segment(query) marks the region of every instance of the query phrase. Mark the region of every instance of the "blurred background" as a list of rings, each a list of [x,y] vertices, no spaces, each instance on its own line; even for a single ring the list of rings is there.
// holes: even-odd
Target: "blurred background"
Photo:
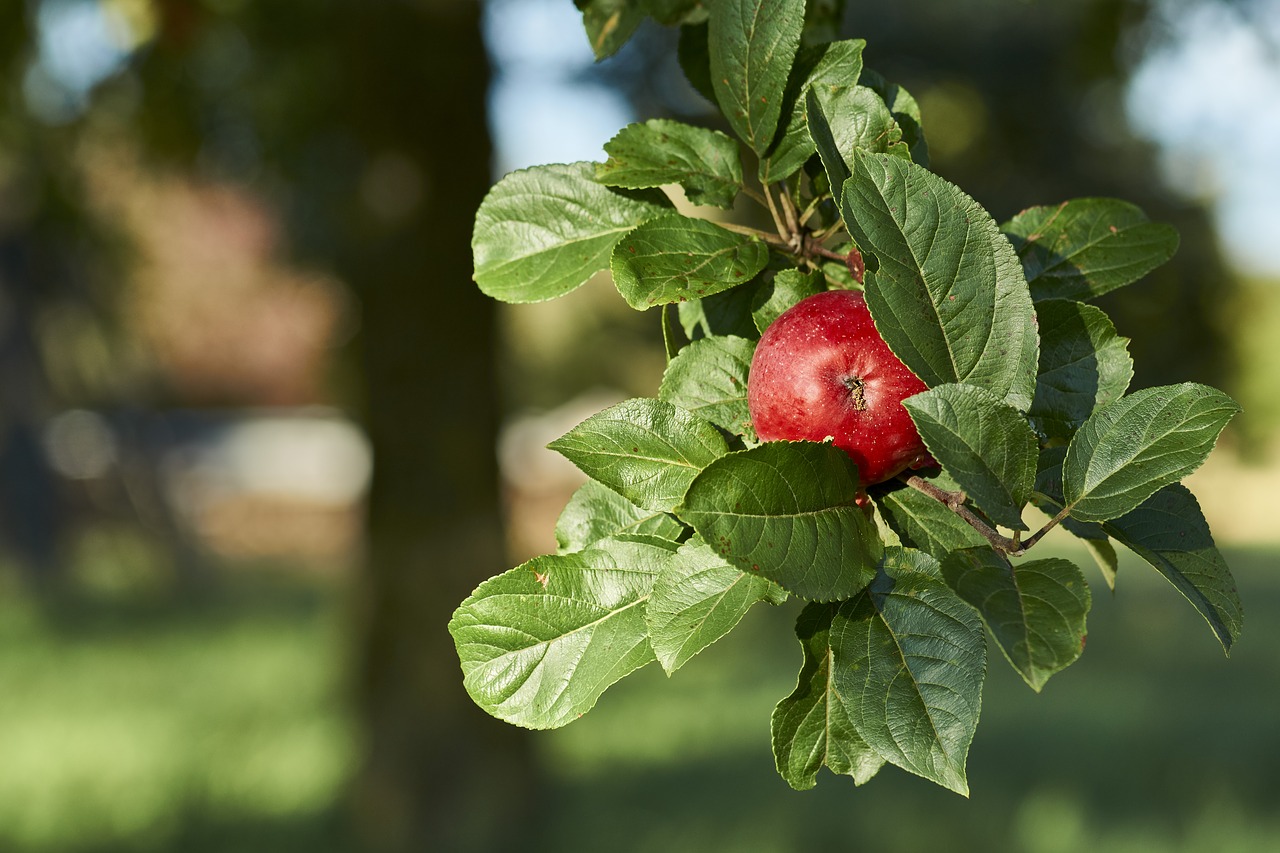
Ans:
[[[850,1],[843,34],[868,39],[867,64],[906,86],[921,102],[935,171],[961,185],[1001,221],[1027,206],[1087,195],[1122,196],[1181,229],[1182,247],[1171,265],[1102,301],[1136,356],[1136,387],[1193,379],[1226,388],[1246,406],[1192,486],[1237,576],[1248,617],[1239,647],[1228,661],[1196,612],[1145,564],[1125,560],[1115,596],[1097,584],[1088,654],[1036,696],[994,655],[965,800],[890,767],[864,789],[822,773],[817,790],[794,794],[772,769],[767,718],[800,667],[791,607],[755,610],[736,632],[669,681],[652,666],[611,690],[591,714],[559,732],[528,734],[486,717],[467,700],[445,621],[477,582],[555,545],[551,529],[579,475],[542,445],[613,400],[655,393],[664,361],[656,316],[632,312],[601,279],[554,303],[506,308],[482,298],[470,280],[470,222],[487,186],[511,168],[603,157],[601,147],[625,122],[663,115],[704,123],[712,115],[674,63],[675,33],[647,23],[620,55],[595,65],[571,0],[320,0],[288,4],[225,0],[6,0],[0,17],[0,851],[796,851],[812,849],[1097,851],[1280,850],[1280,535],[1272,498],[1280,469],[1280,212],[1280,2],[1273,0]],[[1090,562],[1064,537],[1050,547]]]

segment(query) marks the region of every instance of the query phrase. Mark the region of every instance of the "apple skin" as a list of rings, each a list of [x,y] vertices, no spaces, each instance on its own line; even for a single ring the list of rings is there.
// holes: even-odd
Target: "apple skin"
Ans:
[[[862,487],[882,482],[909,468],[933,464],[901,400],[926,390],[926,385],[893,354],[876,329],[862,292],[834,290],[807,297],[783,313],[765,330],[754,353],[748,380],[748,404],[755,431],[762,440],[798,440],[823,441],[830,437],[858,466]]]

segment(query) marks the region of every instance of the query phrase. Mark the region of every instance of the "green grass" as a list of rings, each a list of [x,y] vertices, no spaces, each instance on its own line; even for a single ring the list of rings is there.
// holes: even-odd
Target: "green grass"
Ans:
[[[734,853],[872,849],[879,851],[1280,851],[1280,574],[1276,552],[1230,552],[1247,610],[1246,628],[1232,659],[1225,659],[1205,623],[1173,588],[1140,563],[1123,564],[1117,596],[1096,585],[1087,652],[1036,695],[995,652],[991,658],[981,724],[968,761],[972,796],[968,801],[890,766],[862,789],[823,770],[815,790],[793,793],[774,772],[767,731],[771,706],[792,689],[801,657],[790,628],[798,605],[755,609],[735,632],[668,679],[653,665],[612,688],[589,715],[562,730],[528,735],[542,765],[541,783],[529,793],[541,818],[524,848],[533,853],[588,851]],[[203,605],[173,605],[154,595],[85,600],[45,612],[6,589],[0,612],[0,850],[24,853],[134,851],[346,851],[339,804],[358,757],[345,692],[349,637],[342,587],[330,581],[242,576]]]
[[[200,604],[174,604],[156,596],[84,598],[43,607],[9,594],[0,615],[0,850],[32,851],[315,849],[301,840],[320,833],[355,757],[340,689],[342,662],[346,657],[335,593],[311,582],[258,580],[239,581]],[[249,849],[234,842],[245,835],[263,841],[280,835],[279,843]]]

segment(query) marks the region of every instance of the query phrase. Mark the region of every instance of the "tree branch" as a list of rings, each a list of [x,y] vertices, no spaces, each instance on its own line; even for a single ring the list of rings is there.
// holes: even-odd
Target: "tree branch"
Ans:
[[[1048,532],[1069,516],[1069,507],[1065,507],[1039,530],[1024,542],[1019,541],[1019,534],[1015,533],[1013,538],[1003,536],[966,506],[967,496],[963,491],[950,491],[942,489],[917,475],[899,475],[899,479],[911,487],[937,500],[946,506],[983,536],[994,550],[1006,556],[1021,557]]]

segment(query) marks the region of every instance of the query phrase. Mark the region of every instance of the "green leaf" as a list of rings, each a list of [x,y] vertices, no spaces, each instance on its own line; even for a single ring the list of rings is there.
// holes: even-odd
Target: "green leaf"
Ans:
[[[1099,538],[1081,537],[1109,588],[1114,593],[1119,564],[1118,556],[1109,538]]]
[[[858,489],[857,468],[845,453],[832,445],[807,442],[770,442],[748,450],[729,454],[711,464],[694,480],[676,514],[695,529],[702,538],[740,569],[762,575],[794,594],[810,600],[833,600],[850,597],[871,580],[884,547],[875,526],[854,502]]]
[[[626,534],[651,535],[676,542],[684,535],[685,527],[669,514],[640,508],[628,501],[616,492],[595,480],[589,480],[576,491],[560,515],[554,530],[560,554],[579,551],[600,540]]]
[[[690,23],[698,23],[706,20],[707,12],[702,0],[640,0],[641,7],[659,23],[668,26]]]
[[[1179,244],[1178,232],[1170,225],[1151,222],[1139,208],[1127,202],[1106,198],[1083,198],[1052,206],[1035,207],[1023,212],[1002,226],[1016,249],[1034,298],[1090,299],[1138,280],[1173,256]]]
[[[1031,501],[1050,518],[1058,516],[1065,505],[1062,486],[1062,467],[1067,447],[1059,445],[1041,449],[1037,474]],[[1062,519],[1061,526],[1085,543],[1110,589],[1114,591],[1118,568],[1118,558],[1103,527],[1097,523],[1080,521],[1067,516]]]
[[[921,552],[887,548],[881,572],[863,593],[841,605],[829,628],[837,693],[847,698],[850,719],[866,743],[888,761],[967,797],[966,758],[980,714],[982,685],[986,674],[986,643],[978,616],[940,579],[938,562]]]
[[[475,702],[488,713],[515,725],[540,729],[562,726],[589,710],[608,686],[654,659],[643,611],[660,568],[673,556],[672,550],[645,543],[606,539],[577,554],[542,556],[482,583],[456,610],[449,624],[463,668],[465,688]]]
[[[804,15],[804,0],[709,0],[710,15],[708,37],[711,81],[716,100],[734,132],[757,154],[763,154],[772,143],[779,121],[785,88],[799,44]]]
[[[614,54],[632,35],[645,16],[645,12],[635,0],[574,0],[583,15],[583,24],[596,61],[602,60]]]
[[[1034,433],[1022,415],[985,390],[968,384],[939,385],[903,401],[929,451],[953,477],[973,502],[998,524],[1017,530],[1027,529],[1020,515],[1033,489],[1037,467],[1038,444]]]
[[[754,438],[747,401],[748,374],[755,346],[754,341],[732,336],[713,336],[694,341],[680,351],[667,367],[660,386],[659,398],[688,411],[736,435]]]
[[[678,313],[671,310],[673,305],[667,304],[661,307],[660,312],[665,357],[668,364],[677,356],[682,344],[676,331],[678,324]]]
[[[1118,400],[1127,389],[1133,374],[1133,364],[1127,349],[1129,339],[1118,335],[1106,314],[1094,306],[1068,300],[1047,300],[1036,304],[1040,335],[1040,353],[1035,395],[1029,413],[1033,422],[1042,433],[1052,438],[1068,439],[1096,407]]]
[[[631,307],[641,310],[660,304],[684,301],[721,292],[751,280],[768,263],[768,247],[756,237],[728,231],[709,221],[669,214],[644,223],[622,239],[613,251],[611,267],[616,287]]]
[[[808,0],[805,4],[805,18],[801,41],[802,46],[814,46],[836,41],[843,26],[846,0]]]
[[[797,269],[787,269],[777,273],[769,284],[762,287],[757,294],[752,312],[752,319],[757,330],[762,333],[785,311],[803,299],[826,290],[824,279],[819,271],[804,273]]]
[[[819,83],[810,88],[806,97],[806,112],[809,132],[822,161],[831,186],[840,189],[852,175],[857,150],[891,154],[905,158],[907,154],[899,129],[883,100],[872,90],[863,86],[838,86]]]
[[[654,119],[647,122],[628,125],[603,146],[609,159],[595,168],[595,180],[610,186],[638,189],[660,187],[666,184],[678,184],[683,188],[690,203],[730,208],[743,185],[743,173],[737,145],[730,137],[718,131],[696,127],[668,119]]]
[[[657,511],[670,511],[681,499],[692,480],[710,462],[729,451],[725,440],[712,424],[666,402],[642,398],[625,401],[594,415],[547,446],[565,456],[587,474],[642,508]]]
[[[922,115],[917,102],[906,89],[885,79],[882,75],[871,69],[864,68],[861,83],[877,93],[889,108],[902,133],[902,141],[909,147],[911,160],[924,167],[929,166],[928,148],[923,129]]]
[[[802,49],[798,54],[786,88],[782,110],[783,121],[766,157],[761,159],[759,175],[763,183],[784,180],[797,172],[817,150],[809,132],[805,96],[810,87],[817,84],[851,87],[857,83],[862,67],[862,53],[866,42],[859,39],[832,42]]]
[[[986,212],[961,190],[919,166],[893,156],[864,153],[856,158],[853,177],[844,185],[842,211],[851,234],[865,254],[871,252],[880,266],[866,286],[867,301],[878,330],[896,355],[929,386],[958,382],[982,387],[1020,411],[1026,411],[1032,402],[1037,362],[1037,339],[1034,311],[1020,267],[1010,245]]]
[[[942,562],[942,571],[947,584],[965,601],[976,609],[1009,662],[1038,693],[1049,677],[1073,663],[1083,651],[1086,633],[1086,619],[1091,603],[1090,591],[1079,569],[1067,559],[1051,558],[1013,564],[990,548],[974,548],[955,552]]]
[[[690,340],[713,336],[735,336],[756,340],[760,337],[752,316],[753,307],[763,286],[762,276],[758,276],[754,281],[707,297],[688,300],[678,304],[678,313],[681,326]]]
[[[1162,488],[1131,512],[1102,524],[1105,531],[1155,568],[1171,582],[1204,617],[1228,654],[1239,636],[1243,620],[1242,608],[1235,582],[1225,561],[1217,549],[1200,507],[1192,493],[1179,483]]]
[[[987,542],[976,530],[938,500],[915,489],[905,486],[877,495],[875,499],[883,517],[890,528],[905,545],[923,551],[939,561],[952,551],[963,548],[984,546]],[[929,479],[944,490],[953,490],[959,486],[940,475]]]
[[[681,26],[677,48],[678,62],[688,82],[712,104],[716,104],[716,96],[712,85],[708,39],[708,24],[704,22],[699,24],[686,24]]]
[[[538,302],[561,296],[577,288],[595,273],[607,268],[615,245],[626,234],[645,221],[669,211],[671,205],[661,193],[620,193],[592,180],[594,164],[584,163],[540,166],[507,174],[490,190],[476,214],[472,243],[476,281],[483,293],[502,301],[516,303]]]
[[[656,579],[645,614],[653,649],[664,670],[670,675],[694,656],[731,631],[754,604],[760,601],[779,603],[787,598],[785,592],[763,578],[746,574],[733,566],[702,541],[696,539],[682,545],[674,559],[667,561]]]
[[[1138,506],[1163,486],[1176,482],[1199,467],[1214,446],[1221,431],[1240,408],[1234,400],[1216,389],[1194,383],[1144,389],[1096,410],[1080,428],[1068,446],[1063,469],[1064,496],[1073,517],[1085,521],[1103,521],[1119,517]]]
[[[795,691],[776,705],[771,722],[773,747],[777,769],[782,777],[796,790],[806,790],[815,786],[817,771],[825,765],[838,775],[850,775],[858,786],[871,779],[884,763],[884,759],[869,747],[851,723],[847,697],[840,694],[833,676],[834,651],[830,642],[831,625],[842,603],[808,603],[797,619],[796,632],[804,652],[804,661]]]

